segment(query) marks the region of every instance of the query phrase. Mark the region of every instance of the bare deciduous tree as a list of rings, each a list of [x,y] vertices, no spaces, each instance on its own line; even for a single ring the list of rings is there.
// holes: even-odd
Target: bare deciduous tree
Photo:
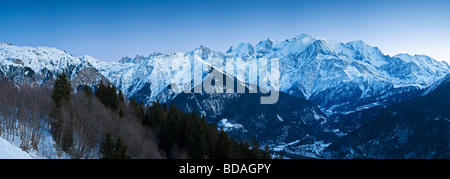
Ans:
[[[33,149],[38,151],[47,149],[40,149],[39,144],[42,136],[45,130],[52,130],[59,127],[60,135],[54,135],[53,138],[58,144],[56,147],[58,156],[62,156],[63,151],[67,152],[73,158],[98,158],[99,146],[105,134],[108,132],[112,134],[114,138],[121,137],[128,150],[129,155],[133,158],[163,158],[165,154],[161,154],[157,144],[155,133],[149,128],[143,126],[132,106],[121,103],[119,108],[122,110],[122,115],[103,105],[95,96],[87,95],[81,90],[76,93],[71,93],[70,107],[63,107],[58,115],[50,115],[54,105],[51,96],[51,89],[46,87],[38,86],[31,86],[27,84],[16,84],[8,80],[0,79],[0,136],[4,137],[8,140],[21,140],[20,146],[25,150]],[[72,139],[71,144],[65,146],[62,141],[65,137]],[[52,123],[57,123],[57,125],[48,125]]]

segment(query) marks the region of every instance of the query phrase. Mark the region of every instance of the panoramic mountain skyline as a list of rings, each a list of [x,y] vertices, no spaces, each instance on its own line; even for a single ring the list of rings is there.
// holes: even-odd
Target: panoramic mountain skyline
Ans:
[[[254,46],[247,43],[241,43],[234,45],[225,53],[214,51],[203,46],[187,52],[167,53],[156,53],[147,57],[125,58],[118,62],[101,61],[88,55],[77,57],[66,51],[52,47],[22,47],[0,42],[0,79],[20,84],[30,84],[37,87],[54,87],[61,72],[65,72],[76,95],[87,89],[93,89],[95,95],[100,101],[108,98],[101,98],[104,90],[103,84],[113,84],[108,89],[117,89],[123,98],[148,105],[155,105],[157,101],[164,102],[185,112],[204,115],[204,122],[216,124],[218,129],[222,129],[229,135],[237,139],[255,137],[261,144],[269,146],[275,152],[288,152],[291,156],[321,158],[325,157],[340,158],[366,157],[375,158],[384,158],[389,156],[379,155],[345,155],[353,150],[351,146],[341,149],[346,149],[343,154],[335,151],[336,147],[324,151],[329,146],[339,145],[340,138],[349,135],[371,121],[388,106],[393,106],[402,102],[439,91],[442,85],[448,82],[449,65],[424,55],[414,55],[403,54],[391,57],[385,55],[376,47],[370,46],[361,41],[345,43],[304,34],[278,42],[269,39],[263,40]],[[260,104],[263,93],[235,93],[230,94],[219,92],[208,94],[205,85],[197,83],[210,83],[219,76],[213,71],[204,69],[207,65],[217,70],[226,81],[236,81],[236,85],[245,88],[257,88],[262,83],[254,81],[255,73],[245,72],[243,77],[235,74],[254,64],[260,69],[260,60],[273,57],[280,58],[280,86],[279,97],[276,103],[267,105]],[[194,90],[194,93],[180,93],[172,90],[170,82],[178,82],[189,76],[190,72],[200,70],[196,68],[203,68],[200,81],[194,80],[193,86],[184,86]],[[421,154],[419,149],[411,151],[413,155],[408,154],[405,158],[417,156],[425,158],[445,158],[448,154],[446,150],[437,149],[439,156],[425,152]],[[222,69],[227,58],[242,58],[230,64],[237,67],[235,72]],[[425,110],[419,109],[425,114],[412,125],[416,126],[423,119],[437,119]],[[443,145],[436,143],[440,148],[448,145],[448,138],[442,138]],[[449,119],[445,113],[441,125],[446,126]],[[203,86],[204,92],[195,92],[197,86]],[[430,145],[418,141],[428,150]],[[423,105],[437,106],[432,101]],[[118,97],[113,91],[110,95],[113,99]],[[114,102],[101,102],[107,106]],[[128,114],[119,111],[118,116]],[[392,135],[402,134],[394,131]],[[213,88],[224,89],[214,85]],[[272,85],[272,79],[267,80]],[[399,141],[393,141],[393,146]],[[377,134],[384,135],[383,131]]]
[[[427,55],[437,60],[450,62],[450,55],[445,50],[450,44],[450,36],[446,33],[450,31],[449,13],[450,2],[441,0],[427,1],[405,1],[401,0],[389,1],[357,1],[353,0],[335,1],[293,1],[289,0],[277,1],[264,0],[260,1],[249,0],[243,1],[204,1],[200,0],[188,1],[171,0],[167,1],[105,1],[101,0],[87,1],[63,1],[45,0],[37,1],[20,0],[16,1],[1,1],[4,5],[0,7],[0,19],[4,28],[0,28],[0,41],[22,46],[49,46],[67,50],[77,56],[89,55],[105,61],[117,61],[126,56],[133,58],[137,55],[147,56],[154,52],[185,52],[203,45],[215,51],[225,52],[234,44],[243,42],[255,45],[262,39],[270,38],[276,42],[304,33],[336,40],[345,43],[361,39],[367,44],[379,47],[383,53],[392,56],[402,53]]]
[[[158,101],[171,104],[186,112],[195,112],[205,116],[207,122],[214,123],[232,136],[241,137],[256,135],[259,141],[274,146],[284,146],[288,143],[294,142],[313,146],[316,140],[324,147],[306,155],[318,157],[321,150],[339,137],[359,127],[385,107],[423,94],[425,90],[447,75],[450,67],[447,63],[437,61],[427,56],[403,54],[391,57],[384,55],[378,48],[365,44],[362,40],[345,43],[305,34],[301,34],[279,42],[269,39],[263,40],[254,46],[245,42],[231,46],[226,53],[215,51],[203,46],[186,52],[152,54],[147,57],[124,58],[119,62],[109,62],[96,59],[88,55],[77,57],[66,51],[51,47],[22,47],[0,42],[0,74],[14,81],[45,86],[52,86],[56,75],[63,71],[68,75],[74,88],[83,89],[85,84],[95,90],[101,81],[110,83],[129,99],[148,105]],[[259,100],[269,95],[242,93],[233,93],[229,94],[219,91],[224,88],[214,85],[218,91],[209,94],[206,90],[212,79],[224,75],[225,81],[237,81],[236,85],[248,88],[261,89],[262,81],[256,81],[257,75],[264,66],[262,59],[279,57],[279,69],[270,68],[271,73],[279,74],[279,79],[267,78],[267,84],[279,84],[277,99],[272,105],[262,105]],[[179,84],[186,81],[194,81],[188,85],[180,85],[182,91],[192,91],[187,93],[172,89],[171,83]],[[308,135],[313,136],[312,143],[304,141]],[[207,65],[218,70],[219,75],[213,71],[207,69]],[[259,69],[256,74],[244,69]],[[231,70],[223,68],[230,65],[237,67]],[[224,63],[233,58],[241,60],[233,60],[228,64]],[[202,87],[205,92],[195,92]],[[306,152],[297,148],[294,152]],[[244,71],[243,76],[237,74]]]
[[[0,158],[147,159],[226,159],[315,158],[319,159],[362,158],[450,158],[450,54],[447,49],[450,45],[450,2],[441,0],[338,0],[72,0],[4,0],[0,7],[0,143]]]

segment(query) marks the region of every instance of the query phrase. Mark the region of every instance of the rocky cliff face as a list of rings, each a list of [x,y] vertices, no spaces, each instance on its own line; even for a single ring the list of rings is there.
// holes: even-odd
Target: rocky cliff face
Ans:
[[[225,93],[224,89],[218,89],[224,93],[206,93],[204,90],[200,93],[181,93],[169,102],[184,111],[193,112],[205,116],[208,122],[217,124],[219,128],[224,130],[232,136],[238,139],[250,139],[255,136],[262,144],[280,144],[289,143],[299,139],[306,140],[315,136],[329,142],[338,137],[331,132],[326,132],[326,129],[321,125],[327,121],[327,118],[313,102],[306,100],[302,98],[294,97],[283,92],[279,92],[278,97],[278,102],[274,104],[261,104],[261,98],[271,95],[272,91],[266,94],[258,90],[253,93],[249,92],[252,87],[232,77],[224,75],[225,81],[232,80],[236,83],[235,89],[240,87],[245,88],[246,93]],[[206,81],[213,77],[208,75]],[[259,88],[257,85],[252,88]]]

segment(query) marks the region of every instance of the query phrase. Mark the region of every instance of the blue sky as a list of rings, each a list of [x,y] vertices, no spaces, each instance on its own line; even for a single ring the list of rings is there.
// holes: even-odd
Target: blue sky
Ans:
[[[31,1],[21,0],[1,0],[0,13],[0,41],[22,46],[47,46],[59,48],[78,56],[87,54],[106,61],[116,61],[125,56],[148,55],[154,52],[181,52],[190,51],[202,45],[224,53],[231,45],[241,42],[248,42],[254,44],[269,37],[274,40],[281,41],[304,33],[342,42],[361,40],[370,45],[379,47],[385,54],[394,55],[399,53],[426,54],[438,60],[450,62],[450,1],[446,0],[323,0],[160,0],[123,0],[77,0],[35,0]]]

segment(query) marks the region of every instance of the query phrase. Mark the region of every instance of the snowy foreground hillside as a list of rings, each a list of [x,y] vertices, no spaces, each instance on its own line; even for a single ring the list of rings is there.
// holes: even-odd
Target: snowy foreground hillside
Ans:
[[[13,139],[12,135],[3,132],[0,136],[0,159],[60,159],[71,158],[66,153],[62,152],[59,155],[55,147],[55,143],[52,135],[48,131],[44,131],[42,135],[38,146],[38,150],[32,149],[24,150],[20,147],[23,142],[17,134]]]
[[[31,155],[21,149],[20,148],[13,145],[4,139],[2,138],[0,138],[0,159],[30,159],[32,158]]]

